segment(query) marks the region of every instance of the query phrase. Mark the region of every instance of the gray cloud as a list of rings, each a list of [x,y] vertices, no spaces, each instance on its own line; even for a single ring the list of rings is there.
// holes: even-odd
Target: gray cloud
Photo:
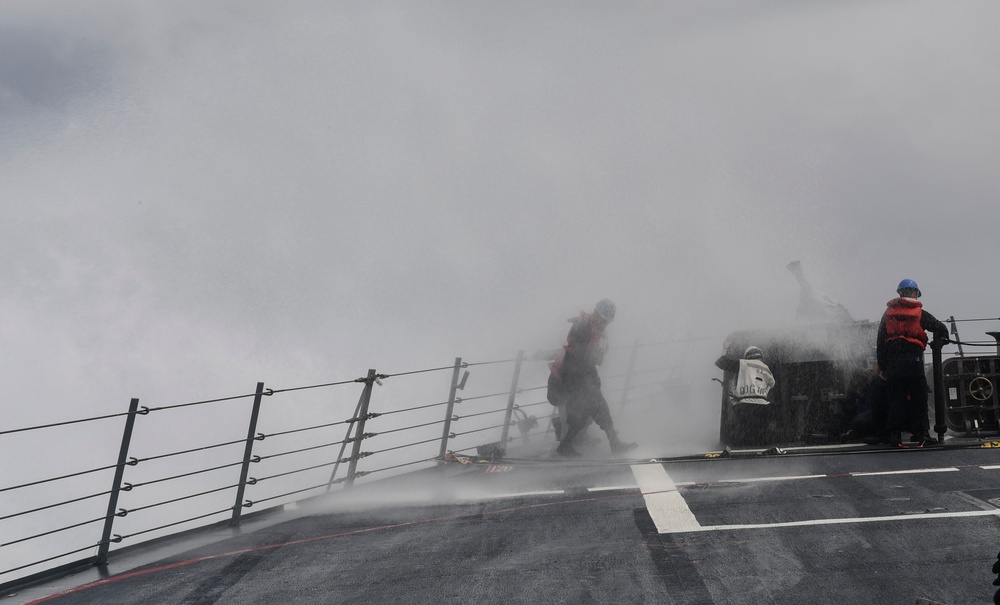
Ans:
[[[235,3],[142,5],[108,2],[84,13],[65,2],[24,9],[0,21],[1,130],[15,134],[0,146],[0,190],[6,201],[0,243],[5,254],[2,333],[8,349],[3,382],[26,398],[37,396],[40,376],[56,400],[95,379],[119,407],[129,395],[224,392],[258,379],[295,381],[355,374],[369,366],[405,369],[463,356],[502,356],[518,349],[557,345],[568,318],[605,295],[619,301],[616,339],[691,331],[721,337],[733,328],[783,323],[793,315],[799,290],[784,264],[800,258],[815,285],[846,305],[856,317],[876,319],[899,278],[912,277],[922,284],[929,309],[941,315],[990,316],[995,287],[986,280],[998,182],[997,49],[995,4],[773,2],[763,6],[667,4],[648,6],[405,4],[351,5],[305,2],[268,6]],[[85,397],[85,409],[108,405],[103,394]]]

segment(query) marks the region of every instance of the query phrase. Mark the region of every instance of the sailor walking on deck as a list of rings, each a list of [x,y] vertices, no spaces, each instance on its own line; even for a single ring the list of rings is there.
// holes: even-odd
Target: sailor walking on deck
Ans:
[[[601,382],[597,368],[602,362],[607,348],[606,327],[615,318],[616,308],[614,301],[603,299],[596,304],[594,313],[581,312],[579,316],[570,320],[572,324],[565,344],[551,364],[548,391],[548,401],[565,412],[565,418],[559,418],[566,425],[557,429],[562,436],[556,453],[570,458],[581,455],[573,448],[573,440],[586,426],[591,419],[606,433],[612,453],[620,453],[636,447],[635,443],[625,443],[618,438],[606,400],[601,391]]]

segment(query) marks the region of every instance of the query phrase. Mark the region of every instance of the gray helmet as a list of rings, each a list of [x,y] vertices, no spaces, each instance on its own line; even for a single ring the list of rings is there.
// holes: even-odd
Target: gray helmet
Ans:
[[[759,347],[753,346],[749,346],[745,351],[743,357],[745,359],[762,359],[762,351]]]
[[[598,302],[595,307],[595,314],[600,318],[606,322],[610,322],[614,319],[616,311],[615,303],[609,299],[605,298]]]

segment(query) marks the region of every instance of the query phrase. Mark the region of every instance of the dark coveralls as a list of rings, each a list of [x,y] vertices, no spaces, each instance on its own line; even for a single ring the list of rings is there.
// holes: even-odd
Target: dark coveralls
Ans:
[[[573,440],[586,426],[591,418],[606,433],[613,451],[620,449],[621,445],[615,430],[607,402],[601,391],[601,382],[597,368],[603,360],[603,325],[591,314],[584,313],[574,319],[561,360],[554,365],[550,385],[557,381],[561,383],[561,399],[565,404],[567,431],[563,436],[558,451],[562,453],[573,453]]]
[[[926,332],[932,332],[935,340],[948,338],[948,328],[928,312],[923,310],[920,301],[907,298],[897,298],[890,301],[880,323],[877,339],[877,356],[878,366],[886,374],[887,424],[888,432],[897,439],[900,432],[907,431],[916,436],[928,436],[929,424],[927,411],[929,390],[925,372],[923,356],[927,341]]]
[[[765,444],[767,439],[767,427],[770,416],[770,405],[765,405],[746,403],[740,403],[729,396],[734,427],[728,438],[732,445],[739,446],[757,446]],[[715,361],[715,366],[732,375],[730,379],[734,383],[737,379],[736,375],[740,369],[740,359],[724,355]],[[727,393],[732,386],[730,383],[727,387]]]

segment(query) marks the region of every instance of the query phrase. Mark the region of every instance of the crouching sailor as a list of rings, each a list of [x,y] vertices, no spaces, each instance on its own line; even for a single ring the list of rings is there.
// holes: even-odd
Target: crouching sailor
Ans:
[[[734,429],[731,433],[733,445],[761,445],[765,440],[768,421],[769,404],[768,395],[775,382],[772,372],[763,359],[762,349],[751,345],[744,352],[741,359],[735,359],[724,354],[714,363],[717,367],[735,376],[729,381],[728,398]]]

